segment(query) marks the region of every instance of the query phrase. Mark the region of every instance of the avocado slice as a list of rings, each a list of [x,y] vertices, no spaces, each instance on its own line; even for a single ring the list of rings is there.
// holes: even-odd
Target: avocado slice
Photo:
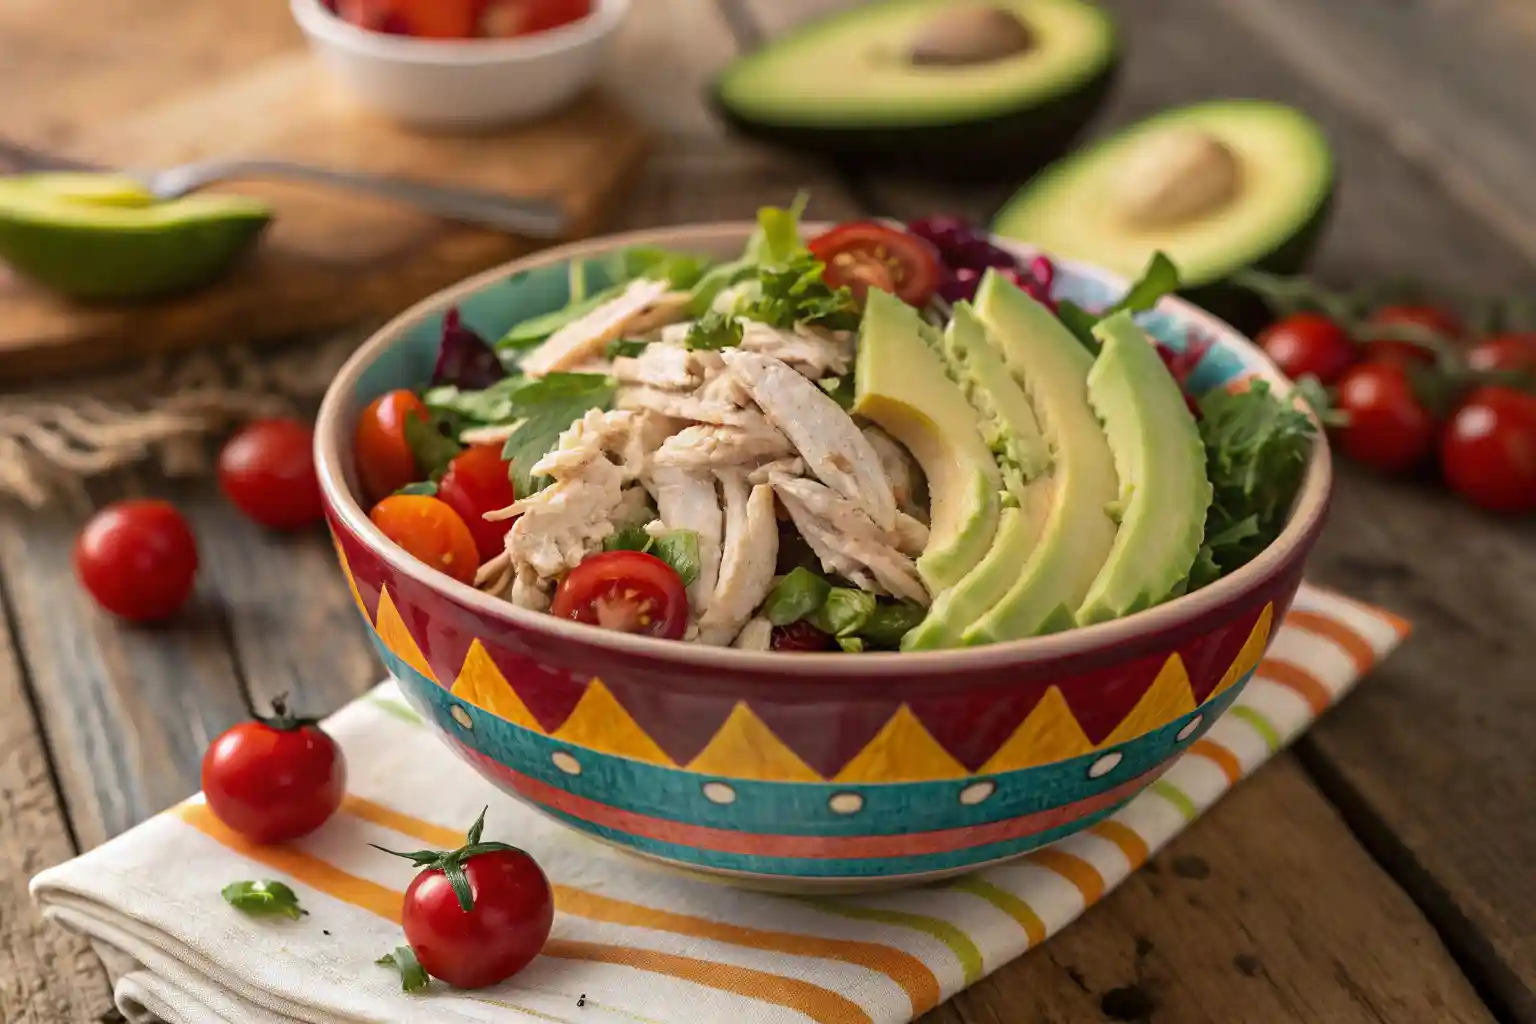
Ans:
[[[1179,387],[1143,330],[1124,312],[1097,324],[1092,331],[1102,346],[1088,379],[1089,400],[1102,422],[1120,478],[1120,527],[1110,552],[1076,616],[1080,626],[1116,619],[1162,602],[1188,576],[1202,542],[1213,489],[1206,473],[1206,453],[1199,429]]]
[[[200,195],[161,203],[130,179],[114,175],[62,174],[0,178],[0,258],[22,276],[73,298],[96,301],[153,298],[187,290],[213,280],[253,243],[272,218],[269,207],[254,199],[219,195]]]
[[[726,119],[743,132],[787,147],[962,176],[1025,173],[1060,155],[1097,110],[1108,93],[1118,65],[1119,43],[1109,15],[1084,0],[890,0],[855,8],[809,22],[728,66],[714,85],[713,100]]]
[[[1168,110],[1060,160],[1025,185],[1002,209],[992,227],[997,234],[1025,241],[1055,255],[1080,260],[1134,279],[1156,251],[1163,251],[1178,266],[1186,295],[1198,301],[1221,297],[1220,283],[1240,268],[1255,267],[1278,273],[1293,273],[1305,266],[1324,225],[1335,187],[1335,162],[1323,133],[1311,119],[1291,107],[1260,100],[1220,100]]]
[[[930,535],[928,545],[917,561],[918,572],[931,593],[937,594],[954,585],[981,559],[993,542],[999,519],[1001,475],[983,437],[977,415],[925,336],[929,330],[915,310],[888,293],[873,288],[869,295],[860,333],[853,412],[875,423],[908,449],[927,477],[930,503]]]
[[[1022,513],[1040,517],[1039,538],[1000,600],[965,629],[961,640],[968,645],[999,642],[1067,629],[1076,624],[1074,615],[1109,556],[1118,529],[1109,512],[1118,497],[1118,478],[1109,443],[1088,400],[1088,378],[1095,359],[1049,310],[996,272],[986,273],[976,299],[977,312],[1000,347],[1009,372],[1021,386],[1037,416],[1040,428],[1054,455],[1049,487],[1038,488],[1033,504]]]

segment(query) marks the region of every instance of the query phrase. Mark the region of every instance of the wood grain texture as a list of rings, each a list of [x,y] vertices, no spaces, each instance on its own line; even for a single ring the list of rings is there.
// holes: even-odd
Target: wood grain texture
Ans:
[[[641,163],[650,141],[641,126],[612,96],[596,92],[560,114],[526,126],[477,137],[433,137],[409,132],[364,111],[324,73],[289,23],[285,5],[264,0],[234,0],[186,18],[167,9],[136,14],[112,0],[113,19],[64,19],[49,5],[9,5],[0,16],[0,94],[52,99],[0,106],[0,134],[88,162],[121,167],[163,167],[215,156],[286,158],[349,170],[427,178],[441,184],[555,199],[566,209],[574,238],[597,229]],[[219,282],[186,297],[138,305],[81,307],[0,276],[0,300],[8,313],[0,325],[0,378],[41,375],[205,344],[275,340],[388,315],[466,275],[537,248],[531,240],[454,225],[399,206],[312,187],[246,181],[232,187],[271,201],[278,218],[252,257]]]

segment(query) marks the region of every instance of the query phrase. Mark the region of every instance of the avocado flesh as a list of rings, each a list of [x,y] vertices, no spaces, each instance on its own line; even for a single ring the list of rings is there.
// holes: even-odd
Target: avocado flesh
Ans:
[[[1038,540],[1001,598],[962,633],[967,645],[1002,642],[1074,627],[1076,612],[1110,553],[1118,528],[1108,512],[1118,497],[1118,479],[1109,443],[1088,401],[1088,378],[1095,359],[1048,309],[1001,276],[989,270],[975,300],[978,313],[1002,351],[1004,362],[1027,396],[1054,456],[1049,488],[1040,489],[1038,507],[1022,511],[1042,517]]]
[[[1279,104],[1254,100],[1222,100],[1169,110],[1058,161],[1029,182],[1005,205],[992,226],[997,234],[1025,241],[1055,255],[1090,263],[1133,279],[1156,251],[1163,251],[1179,267],[1186,293],[1196,295],[1246,266],[1291,273],[1303,266],[1322,229],[1335,187],[1334,159],[1321,130],[1302,113]],[[1221,207],[1186,221],[1152,226],[1134,224],[1108,196],[1114,196],[1126,164],[1153,133],[1194,129],[1223,143],[1239,160],[1242,175],[1237,196]]]
[[[1103,345],[1088,378],[1088,398],[1102,422],[1120,480],[1120,527],[1104,565],[1092,584],[1076,617],[1079,626],[1116,619],[1162,602],[1188,575],[1203,539],[1205,522],[1213,491],[1206,473],[1206,452],[1199,430],[1179,387],[1148,338],[1127,313],[1121,313],[1097,325],[1093,332]]]
[[[928,329],[915,310],[883,291],[871,290],[862,323],[856,370],[856,397],[853,412],[873,422],[907,448],[927,476],[930,504],[930,533],[928,545],[915,564],[930,593],[937,594],[956,584],[981,558],[992,544],[999,520],[1001,475],[982,435],[978,417],[923,334]]]
[[[1103,12],[1082,0],[999,0],[997,6],[1015,12],[1031,36],[1031,46],[1014,56],[967,65],[922,66],[910,60],[910,49],[927,24],[953,7],[953,0],[896,0],[865,5],[811,22],[732,63],[715,83],[712,96],[716,107],[736,129],[780,146],[970,177],[1029,172],[1061,154],[1103,104],[1117,72],[1119,47],[1113,23]]]
[[[269,207],[255,200],[235,196],[201,195],[160,203],[122,177],[70,174],[28,176],[0,179],[0,258],[22,276],[69,297],[92,301],[152,298],[184,291],[212,280],[252,244],[271,219]]]
[[[1000,466],[1004,486],[1002,510],[995,539],[983,558],[951,588],[937,595],[925,619],[903,638],[902,649],[919,650],[960,645],[966,629],[1003,597],[1038,540],[1053,484],[1050,478],[1051,454],[1033,409],[988,336],[985,327],[968,303],[956,304],[943,344],[943,358],[979,417],[984,437]]]

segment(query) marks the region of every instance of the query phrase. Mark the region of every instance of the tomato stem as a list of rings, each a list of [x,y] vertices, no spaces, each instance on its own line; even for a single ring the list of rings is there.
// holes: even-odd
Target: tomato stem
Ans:
[[[417,867],[441,871],[451,886],[463,911],[467,914],[473,910],[474,894],[464,869],[465,863],[476,856],[496,852],[522,852],[507,844],[481,841],[488,807],[485,807],[467,833],[465,845],[453,851],[423,850],[408,852],[393,851],[373,843],[368,845],[385,853],[412,861]]]
[[[281,693],[271,701],[272,714],[268,716],[254,715],[255,720],[275,730],[282,732],[296,731],[302,728],[319,724],[319,718],[309,718],[296,715],[288,705],[288,693]]]

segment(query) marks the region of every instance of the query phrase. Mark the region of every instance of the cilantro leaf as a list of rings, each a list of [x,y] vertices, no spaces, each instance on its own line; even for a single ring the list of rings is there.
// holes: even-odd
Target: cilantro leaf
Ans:
[[[649,346],[649,342],[642,340],[621,338],[610,343],[605,352],[606,357],[611,360],[622,357],[634,358],[639,356]]]
[[[806,568],[796,567],[773,588],[762,607],[761,614],[776,626],[787,626],[814,613],[823,606],[832,588],[829,582]]]
[[[829,287],[823,278],[824,264],[809,253],[803,251],[784,263],[760,268],[758,275],[760,294],[745,306],[741,314],[747,318],[785,329],[799,323],[811,323],[835,330],[857,330],[862,315],[850,289]]]
[[[421,399],[431,413],[450,415],[479,424],[499,424],[512,419],[515,407],[514,399],[517,392],[530,383],[526,377],[509,376],[481,390],[465,390],[449,385],[428,388],[423,394]]]
[[[698,532],[690,530],[679,529],[666,531],[655,536],[648,552],[669,565],[678,575],[684,585],[691,585],[698,577],[701,570],[701,558]]]
[[[552,373],[518,390],[516,397],[516,415],[522,417],[503,446],[502,457],[511,464],[511,472],[515,493],[521,498],[536,492],[548,484],[547,478],[534,479],[531,474],[532,467],[558,444],[559,436],[590,409],[607,409],[612,400],[616,386],[612,378],[600,374]]]
[[[833,587],[820,608],[807,617],[811,624],[835,637],[843,638],[856,636],[875,612],[876,600],[873,594],[853,588]]]
[[[403,433],[418,470],[428,479],[436,481],[445,472],[449,462],[463,450],[458,441],[443,432],[440,417],[429,420],[407,415],[403,421]]]
[[[256,917],[281,916],[296,920],[309,913],[301,908],[297,894],[287,885],[279,881],[268,880],[264,881],[237,881],[225,886],[221,891],[221,895],[229,904],[247,915]]]
[[[416,993],[424,990],[430,986],[430,977],[419,962],[410,946],[400,946],[374,961],[377,965],[395,968],[401,974],[402,989],[409,993]]]
[[[743,336],[743,325],[733,316],[712,311],[706,313],[692,324],[685,338],[685,346],[690,349],[701,349],[716,350],[739,346]]]

